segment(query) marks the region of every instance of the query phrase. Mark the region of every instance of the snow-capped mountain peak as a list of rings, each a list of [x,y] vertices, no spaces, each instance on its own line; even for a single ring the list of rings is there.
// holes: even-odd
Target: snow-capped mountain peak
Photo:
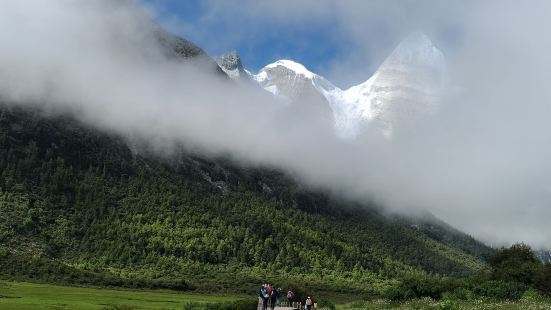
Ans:
[[[256,74],[251,77],[260,84],[265,89],[276,95],[282,96],[288,99],[293,100],[297,99],[304,92],[305,88],[313,87],[323,94],[337,88],[324,78],[310,71],[301,64],[291,60],[280,60],[267,65]]]
[[[291,60],[283,59],[267,65],[256,74],[251,74],[242,68],[242,72],[265,89],[295,108],[299,106],[303,114],[310,111],[324,119],[331,121],[337,135],[345,139],[354,139],[367,129],[380,132],[389,138],[396,128],[420,116],[432,114],[438,107],[438,97],[447,77],[446,58],[425,34],[417,32],[405,38],[392,52],[368,80],[343,91],[323,77],[312,72],[301,64]],[[235,70],[233,58],[229,57],[223,68],[231,77],[235,78],[231,70]]]
[[[408,122],[415,118],[432,114],[437,108],[439,95],[447,78],[447,71],[445,57],[426,35],[422,33],[413,33],[402,41],[392,52],[373,75],[365,82],[350,88],[344,91],[342,104],[346,105],[346,114],[341,117],[336,117],[336,127],[344,137],[356,137],[365,125],[377,128],[387,137],[391,136],[393,131],[396,127]]]
[[[327,123],[324,125],[331,127],[334,120],[334,114],[331,107],[332,100],[328,97],[330,92],[337,88],[324,78],[310,71],[300,64],[291,60],[279,60],[262,68],[256,75],[252,75],[251,78],[258,83],[261,87],[277,96],[290,105],[296,115],[300,115],[304,117],[313,118],[318,121]]]
[[[421,66],[430,66],[438,68],[444,68],[446,63],[444,56],[440,50],[434,46],[433,42],[423,33],[419,32],[415,32],[404,39],[393,51],[383,64],[382,66],[393,64],[405,66],[410,65]]]
[[[302,75],[306,78],[311,79],[315,77],[316,75],[307,69],[301,64],[291,60],[282,59],[270,64],[266,66],[265,66],[263,70],[268,69],[272,69],[276,68],[280,66],[285,68],[293,72],[298,75]]]

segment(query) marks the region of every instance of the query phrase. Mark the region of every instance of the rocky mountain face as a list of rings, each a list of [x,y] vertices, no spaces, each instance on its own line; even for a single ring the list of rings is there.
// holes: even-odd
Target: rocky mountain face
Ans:
[[[551,250],[549,249],[540,249],[535,251],[536,255],[542,262],[547,263],[551,263]]]
[[[241,62],[240,56],[234,51],[227,53],[220,57],[214,58],[220,67],[227,75],[233,79],[238,80],[250,80],[250,75],[244,68]]]
[[[167,57],[171,58],[175,58],[182,61],[185,61],[189,59],[194,59],[193,64],[207,70],[212,70],[223,76],[227,75],[220,66],[199,47],[193,43],[180,37],[166,31],[159,27],[154,27],[154,34],[161,47],[163,47]]]
[[[264,89],[283,99],[292,106],[298,106],[316,115],[321,115],[322,119],[331,123],[337,135],[345,139],[354,139],[369,128],[389,138],[396,128],[422,117],[433,114],[437,109],[440,95],[446,84],[447,76],[446,61],[441,51],[435,47],[429,38],[421,33],[413,33],[399,44],[368,80],[344,90],[337,87],[325,78],[310,71],[300,64],[290,60],[280,60],[266,66],[256,74],[250,74],[250,78]],[[245,69],[234,71],[225,70],[231,78],[242,77],[242,73],[237,74],[232,72],[249,73]],[[234,53],[233,57],[239,59]]]

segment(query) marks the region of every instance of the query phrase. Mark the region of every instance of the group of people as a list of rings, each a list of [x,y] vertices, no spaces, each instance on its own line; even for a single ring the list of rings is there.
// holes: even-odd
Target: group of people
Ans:
[[[258,310],[276,309],[275,308],[283,305],[285,306],[292,307],[295,300],[295,293],[291,290],[287,291],[286,295],[283,295],[284,293],[281,288],[277,288],[277,289],[270,284],[267,283],[262,285],[262,286],[258,292],[259,303]],[[308,296],[305,302],[305,310],[311,310],[313,305],[312,299]],[[286,302],[282,304],[283,297],[286,297]]]

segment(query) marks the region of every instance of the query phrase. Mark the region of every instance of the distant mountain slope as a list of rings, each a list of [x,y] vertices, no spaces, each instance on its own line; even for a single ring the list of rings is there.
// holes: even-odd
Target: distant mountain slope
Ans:
[[[88,128],[66,117],[46,118],[35,112],[2,107],[0,114],[0,217],[0,254],[16,256],[20,262],[33,257],[41,257],[82,270],[108,270],[124,277],[185,278],[197,287],[210,284],[245,287],[267,278],[274,278],[306,285],[306,281],[319,288],[346,287],[361,289],[363,283],[385,281],[413,272],[427,272],[445,275],[464,275],[483,267],[483,259],[492,253],[491,249],[469,237],[432,220],[426,223],[398,217],[389,217],[372,208],[334,199],[323,194],[303,187],[276,171],[240,167],[220,159],[209,159],[183,153],[170,159],[161,159],[147,152],[147,146],[134,153],[122,139]],[[28,272],[25,263],[21,263],[20,275]]]
[[[546,263],[551,263],[551,250],[547,249],[540,249],[535,251],[536,256],[543,262]]]
[[[159,44],[166,52],[167,57],[185,61],[192,59],[194,64],[208,70],[213,70],[222,75],[226,76],[225,72],[220,68],[214,59],[209,56],[199,47],[193,43],[180,37],[168,32],[159,26],[154,26],[154,35]]]

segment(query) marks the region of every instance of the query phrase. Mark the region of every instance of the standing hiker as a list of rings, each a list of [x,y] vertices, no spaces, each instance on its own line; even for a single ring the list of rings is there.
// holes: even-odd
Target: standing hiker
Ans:
[[[283,289],[279,288],[274,292],[275,298],[275,306],[281,306],[281,296],[282,290]]]
[[[294,294],[292,290],[289,290],[287,293],[287,298],[289,305],[289,307],[292,307],[292,303],[294,298]]]
[[[262,310],[267,310],[269,296],[267,292],[267,288],[266,285],[263,285],[260,291],[260,295],[262,303]]]
[[[258,301],[258,305],[257,310],[263,310],[263,291],[264,285],[262,285],[260,289],[257,292]]]
[[[266,287],[267,299],[266,297],[267,305],[269,305],[272,310],[273,308],[271,303],[272,299],[272,295],[273,291],[271,284],[268,283]]]
[[[276,305],[277,291],[274,287],[272,287],[272,291],[270,297],[270,305],[271,309],[274,309]]]
[[[310,297],[309,295],[305,302],[306,308],[306,310],[311,310],[312,308],[313,301],[312,300]]]

